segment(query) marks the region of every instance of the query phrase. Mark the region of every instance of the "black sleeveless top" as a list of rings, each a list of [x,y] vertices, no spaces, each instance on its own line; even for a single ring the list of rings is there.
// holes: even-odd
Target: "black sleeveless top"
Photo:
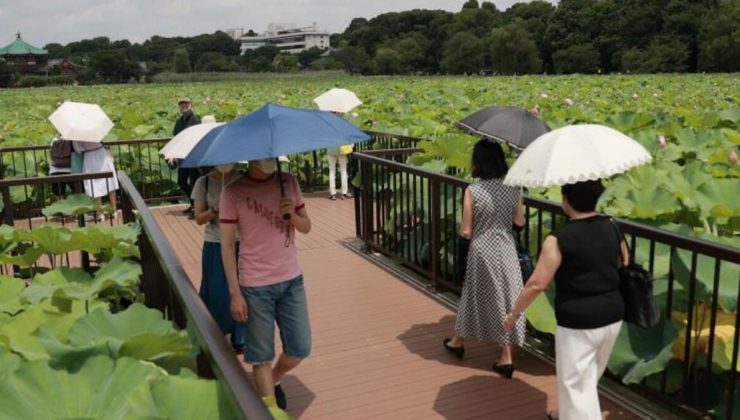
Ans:
[[[619,289],[618,261],[620,253],[620,244],[615,230],[608,217],[597,215],[588,218],[572,220],[556,229],[552,234],[557,239],[562,258],[560,266],[555,274],[556,291],[555,304],[555,312],[558,325],[566,328],[577,329],[593,329],[603,327],[623,319],[624,305]]]

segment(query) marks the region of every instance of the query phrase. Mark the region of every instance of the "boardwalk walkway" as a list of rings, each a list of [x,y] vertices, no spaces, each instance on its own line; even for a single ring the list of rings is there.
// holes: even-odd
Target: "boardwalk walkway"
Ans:
[[[314,341],[313,355],[284,380],[290,413],[301,419],[523,419],[545,419],[546,410],[556,409],[556,385],[554,368],[523,351],[516,351],[515,362],[518,369],[513,380],[502,379],[490,371],[496,349],[490,345],[468,345],[465,360],[459,361],[446,353],[440,341],[452,331],[454,312],[350,250],[343,243],[354,236],[354,214],[352,201],[333,202],[322,198],[307,198],[307,207],[313,222],[313,231],[308,235],[299,237],[300,260],[305,274]],[[199,287],[202,229],[180,214],[181,207],[153,208],[156,219],[176,251],[195,287]],[[607,419],[626,419],[635,417],[602,397],[602,408]]]

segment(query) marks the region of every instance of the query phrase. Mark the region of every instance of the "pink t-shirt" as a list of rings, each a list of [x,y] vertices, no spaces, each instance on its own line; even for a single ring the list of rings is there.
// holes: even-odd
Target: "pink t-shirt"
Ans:
[[[301,274],[295,242],[295,230],[289,222],[283,220],[279,205],[281,197],[280,188],[275,174],[266,180],[258,180],[251,178],[247,174],[226,187],[221,196],[220,203],[220,223],[236,223],[241,244],[239,254],[238,275],[240,286],[257,287],[270,285],[294,279]],[[302,209],[305,205],[296,177],[288,174],[283,175],[286,196],[293,199],[296,210]]]

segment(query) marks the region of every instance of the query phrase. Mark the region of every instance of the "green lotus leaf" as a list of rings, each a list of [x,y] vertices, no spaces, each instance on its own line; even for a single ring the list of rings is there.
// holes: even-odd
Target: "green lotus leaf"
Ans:
[[[0,253],[7,254],[11,252],[17,245],[18,241],[18,237],[17,232],[15,228],[8,225],[2,224],[0,227]]]
[[[20,311],[24,306],[20,299],[20,294],[26,287],[25,283],[21,280],[11,277],[0,275],[0,311],[8,314],[13,315]]]
[[[115,419],[130,418],[135,411],[131,403],[131,397],[149,392],[150,383],[166,375],[161,369],[151,364],[128,358],[119,359],[115,361],[105,356],[97,356],[88,359],[79,371],[72,373],[62,370],[53,369],[44,361],[24,363],[20,368],[8,375],[0,384],[0,406],[5,417],[16,419]]]
[[[705,218],[709,216],[722,219],[733,217],[740,216],[740,185],[740,179],[712,179],[702,184],[697,190],[696,195],[702,214]]]
[[[70,240],[72,236],[71,231],[64,227],[45,224],[31,230],[27,235],[26,238],[36,243],[39,247],[43,249],[45,254],[60,255],[75,249]]]
[[[736,130],[731,129],[727,128],[725,128],[721,130],[721,131],[730,142],[737,146],[740,146],[740,133]]]
[[[62,267],[45,273],[36,275],[28,288],[21,293],[21,300],[27,302],[34,304],[38,303],[45,299],[54,297],[59,298],[86,300],[91,299],[90,289],[92,282],[92,277],[86,272],[79,268],[72,268]]]
[[[683,168],[676,164],[671,164],[667,169],[667,176],[664,180],[664,184],[667,190],[679,199],[685,205],[690,208],[695,208],[699,206],[697,198],[697,192],[701,186],[713,179],[704,169],[702,162],[693,162],[683,167]]]
[[[190,420],[197,420],[209,418],[228,419],[235,419],[240,418],[236,414],[225,391],[217,381],[170,376],[153,382],[151,388],[151,392],[156,410],[156,416],[160,418]],[[137,410],[136,415],[143,415],[141,411]]]
[[[62,200],[57,201],[50,205],[42,209],[42,214],[49,218],[59,214],[67,216],[74,216],[81,215],[95,211],[99,211],[100,207],[94,199],[85,194],[78,193],[70,195]]]
[[[552,285],[546,289],[544,293],[539,294],[535,300],[530,304],[525,313],[527,321],[537,330],[546,333],[554,334],[556,329],[557,324],[555,316],[554,305],[554,285]]]
[[[102,291],[110,287],[116,286],[123,287],[132,287],[138,285],[142,270],[140,265],[123,259],[119,257],[114,257],[111,261],[102,266],[94,275],[93,285],[98,291]]]
[[[82,365],[87,358],[101,354],[114,358],[127,357],[154,362],[171,372],[175,373],[185,367],[194,369],[194,351],[189,338],[184,331],[177,331],[169,321],[163,319],[161,312],[136,303],[123,311],[113,315],[104,308],[100,308],[78,319],[71,327],[65,338],[61,339],[42,330],[38,335],[42,344],[52,359],[50,363],[55,366],[63,366],[70,371]]]
[[[734,106],[734,107],[726,109],[718,113],[718,115],[722,120],[727,121],[734,123],[740,122],[740,106]]]
[[[68,331],[76,320],[85,314],[85,302],[73,301],[69,312],[62,311],[55,307],[49,299],[26,309],[0,325],[0,342],[5,342],[12,351],[21,355],[27,360],[35,360],[48,359],[49,355],[36,334],[40,327],[44,326],[49,333],[59,338],[66,337]]]
[[[71,240],[76,249],[80,249],[93,254],[98,253],[102,250],[114,249],[121,243],[134,244],[138,238],[140,230],[139,225],[124,225],[114,226],[95,225],[77,229],[73,231]]]
[[[20,366],[21,362],[21,358],[10,351],[6,346],[0,345],[0,381],[2,381],[6,375],[11,373],[16,370]]]
[[[23,267],[29,267],[35,264],[42,255],[44,255],[44,249],[29,243],[20,243],[13,249],[13,255],[4,253],[0,255],[0,264],[15,265]]]
[[[736,264],[723,263],[720,268],[720,275],[718,291],[718,302],[721,308],[728,312],[735,312],[737,309],[737,291],[740,286],[740,266]],[[702,255],[697,255],[696,278],[696,299],[700,301],[710,301],[713,289],[715,268],[715,259]],[[690,252],[683,250],[678,250],[673,257],[674,274],[676,279],[680,282],[684,290],[689,290],[689,285],[691,282],[691,271],[692,257]]]
[[[671,322],[664,319],[651,329],[643,329],[628,323],[623,324],[609,360],[608,367],[611,372],[621,376],[624,384],[639,383],[645,378],[653,374],[663,371],[673,355],[672,349],[678,333]]]

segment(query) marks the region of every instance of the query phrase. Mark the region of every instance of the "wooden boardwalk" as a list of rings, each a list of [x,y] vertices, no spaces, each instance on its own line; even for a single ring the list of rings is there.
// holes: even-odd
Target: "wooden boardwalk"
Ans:
[[[441,345],[442,339],[451,333],[455,315],[453,311],[347,248],[343,242],[354,237],[354,214],[352,201],[330,201],[324,198],[307,198],[307,208],[313,223],[312,233],[298,237],[299,255],[306,281],[314,343],[312,356],[285,378],[283,383],[288,399],[288,412],[301,419],[534,419],[544,420],[546,411],[557,409],[555,372],[553,367],[521,350],[515,352],[516,373],[513,381],[501,378],[489,370],[497,352],[492,345],[468,344],[465,360],[460,361],[447,354]],[[153,208],[154,215],[175,249],[195,287],[199,287],[202,228],[182,215],[180,206]],[[610,401],[601,398],[606,419],[637,418]]]

